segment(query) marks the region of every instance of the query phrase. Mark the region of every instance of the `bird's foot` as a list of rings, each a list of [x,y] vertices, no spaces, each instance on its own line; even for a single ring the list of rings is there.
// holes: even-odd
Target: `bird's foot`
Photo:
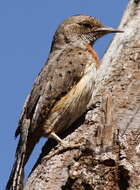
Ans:
[[[63,150],[71,149],[78,148],[83,144],[77,143],[78,144],[74,143],[69,143],[65,141],[62,141],[61,144],[63,148]]]
[[[80,146],[81,146],[81,144],[77,144],[73,143],[75,144],[69,143],[61,139],[56,133],[52,132],[49,136],[49,137],[54,139],[60,144],[61,144],[64,149],[76,148]]]
[[[77,149],[81,149],[79,148],[83,145],[81,144],[76,144],[72,143],[74,144],[68,143],[67,143],[63,141],[64,142],[60,145],[62,146],[60,146],[56,149],[54,149],[49,153],[50,154],[46,156],[42,159],[46,161],[57,155],[62,154],[62,153],[67,151],[68,150]]]
[[[52,133],[48,136],[50,137],[58,141],[56,142],[59,142],[60,146],[57,147],[57,149],[53,149],[50,153],[50,154],[44,157],[43,160],[46,160],[44,161],[48,160],[56,155],[60,154],[68,150],[76,149],[80,149],[80,148],[82,145],[82,143],[76,143],[78,144],[74,143],[69,143],[65,141],[58,137],[55,133]]]

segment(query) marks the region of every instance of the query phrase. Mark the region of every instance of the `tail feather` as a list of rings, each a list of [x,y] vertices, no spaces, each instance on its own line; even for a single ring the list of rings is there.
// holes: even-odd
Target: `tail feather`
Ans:
[[[24,166],[27,161],[26,154],[27,141],[29,128],[30,124],[30,120],[25,119],[23,122],[21,127],[20,138],[17,148],[16,153],[16,159],[11,172],[7,185],[5,190],[22,190],[23,188],[24,169]]]
[[[23,189],[24,171],[24,167],[26,164],[36,144],[39,141],[40,137],[39,133],[38,132],[34,132],[34,133],[28,135],[28,139],[23,143],[22,139],[19,143],[16,154],[16,160],[14,165],[8,182],[5,190],[21,190]]]
[[[5,190],[22,190],[23,188],[24,171],[24,168],[23,170],[24,166],[25,154],[20,154],[16,157],[18,158],[16,159],[12,169],[10,177]]]

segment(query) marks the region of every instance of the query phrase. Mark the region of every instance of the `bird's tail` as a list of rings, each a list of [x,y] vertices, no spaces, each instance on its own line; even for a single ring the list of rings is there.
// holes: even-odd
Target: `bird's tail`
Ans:
[[[26,158],[26,151],[28,135],[29,128],[30,124],[30,120],[26,119],[23,119],[23,121],[21,125],[20,124],[16,132],[16,136],[20,134],[20,137],[16,152],[16,159],[11,172],[7,185],[5,190],[22,190],[23,188],[24,171],[24,167]]]
[[[22,146],[19,145],[20,149],[17,151],[16,155],[16,159],[12,169],[10,177],[5,190],[21,190],[23,189],[24,175],[24,167],[28,160],[34,148],[34,147],[38,141],[40,137],[33,135],[32,140],[30,137],[27,143]],[[20,142],[19,143],[20,145]]]
[[[20,139],[17,147],[16,154],[16,159],[14,164],[5,190],[21,190],[23,189],[24,171],[24,167],[28,160],[35,146],[39,139],[38,133],[36,133],[28,134],[29,131],[30,121],[26,119],[22,124],[25,127],[21,127],[20,135]]]
[[[24,171],[24,170],[25,156],[26,148],[24,151],[23,147],[19,150],[18,151],[21,142],[19,142],[19,143],[16,155],[16,159],[14,164],[10,175],[9,180],[8,182],[5,190],[22,190],[23,188]]]

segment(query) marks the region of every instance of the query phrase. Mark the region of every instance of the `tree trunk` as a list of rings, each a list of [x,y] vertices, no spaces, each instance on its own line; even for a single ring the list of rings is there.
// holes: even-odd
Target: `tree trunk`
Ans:
[[[65,140],[71,143],[81,143],[81,145],[71,149],[63,149],[60,145],[53,148],[55,143],[51,140],[48,141],[43,149],[43,152],[29,178],[25,185],[24,190],[96,190],[136,190],[140,189],[140,0],[131,0],[126,10],[119,27],[120,29],[124,30],[124,33],[116,35],[102,61],[100,68],[97,70],[95,84],[95,88],[88,110],[72,127],[76,130],[70,134],[63,134],[66,136]]]

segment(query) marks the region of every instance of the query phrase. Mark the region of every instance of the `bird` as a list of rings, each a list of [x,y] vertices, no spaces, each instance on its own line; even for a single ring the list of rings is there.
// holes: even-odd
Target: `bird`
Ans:
[[[107,34],[112,33],[123,32],[120,30],[105,26],[98,20],[94,16],[82,15],[78,15],[72,16],[64,20],[59,26],[54,35],[48,58],[44,66],[41,70],[36,79],[30,93],[27,97],[20,116],[18,126],[14,136],[20,135],[15,156],[15,161],[5,190],[23,190],[23,182],[24,168],[35,146],[41,137],[52,138],[63,145],[64,141],[58,136],[61,131],[65,130],[84,113],[89,102],[94,88],[95,74],[99,67],[99,59],[97,54],[92,47],[97,39]]]

